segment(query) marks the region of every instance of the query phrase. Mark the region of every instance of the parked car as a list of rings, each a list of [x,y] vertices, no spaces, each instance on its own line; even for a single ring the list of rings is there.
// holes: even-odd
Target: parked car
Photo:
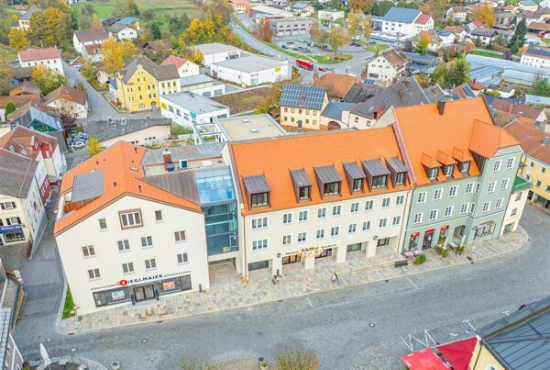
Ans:
[[[334,71],[334,67],[324,67],[326,71],[332,71],[330,72]]]
[[[290,45],[295,43],[292,41],[288,41],[287,40],[286,44]]]
[[[282,47],[284,49],[289,49],[289,46],[285,44],[283,44]]]
[[[86,140],[88,139],[88,134],[84,132],[79,132],[77,135],[77,137],[81,139]]]
[[[361,46],[359,44],[354,41],[349,44],[351,46],[356,46],[354,47]]]
[[[326,72],[326,69],[324,67],[320,66],[318,66],[318,70],[321,72]]]
[[[309,47],[315,47],[316,46],[315,43],[311,42],[308,42],[306,45]]]
[[[76,149],[83,148],[87,145],[83,142],[81,141],[77,141],[71,144],[71,148]]]

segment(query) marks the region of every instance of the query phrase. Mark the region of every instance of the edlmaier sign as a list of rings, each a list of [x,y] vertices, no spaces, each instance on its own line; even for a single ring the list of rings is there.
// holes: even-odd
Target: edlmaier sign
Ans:
[[[164,276],[161,274],[156,274],[158,275],[154,275],[125,280],[126,279],[120,280],[117,284],[117,285],[122,286],[126,286],[130,284],[135,284],[150,281],[156,280],[161,278]]]

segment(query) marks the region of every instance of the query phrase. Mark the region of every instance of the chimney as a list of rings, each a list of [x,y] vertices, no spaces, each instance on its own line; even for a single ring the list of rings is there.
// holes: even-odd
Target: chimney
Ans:
[[[545,146],[547,146],[549,142],[550,138],[548,137],[544,137],[542,141],[542,145]]]
[[[437,104],[437,108],[439,112],[440,115],[444,115],[445,107],[446,102],[443,100],[439,100]]]
[[[165,165],[168,163],[172,162],[171,152],[170,151],[166,149],[163,153],[163,161]]]

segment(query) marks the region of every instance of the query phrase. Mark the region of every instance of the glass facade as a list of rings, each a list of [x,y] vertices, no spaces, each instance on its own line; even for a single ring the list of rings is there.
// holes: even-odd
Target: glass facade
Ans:
[[[219,167],[217,168],[198,170],[195,173],[199,197],[201,204],[201,208],[205,215],[205,222],[208,252],[208,256],[237,251],[238,249],[237,212],[237,206],[236,199],[231,172],[229,167]]]

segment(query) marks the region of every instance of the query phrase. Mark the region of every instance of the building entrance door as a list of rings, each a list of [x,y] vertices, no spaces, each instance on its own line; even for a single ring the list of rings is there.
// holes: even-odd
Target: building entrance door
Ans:
[[[434,230],[427,230],[424,235],[424,238],[422,248],[424,249],[431,248],[432,244],[433,237],[434,233]]]
[[[146,285],[148,286],[136,287],[133,289],[136,302],[138,302],[153,299],[155,298],[155,294],[154,285]]]

